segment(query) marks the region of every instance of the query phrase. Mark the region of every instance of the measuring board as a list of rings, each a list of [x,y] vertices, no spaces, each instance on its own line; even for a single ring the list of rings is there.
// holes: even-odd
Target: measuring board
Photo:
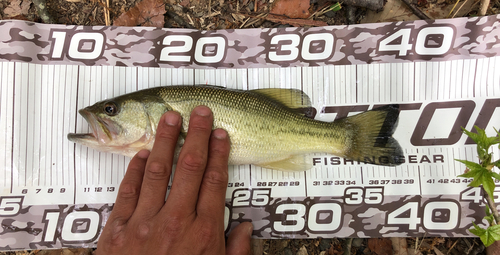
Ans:
[[[89,132],[89,125],[76,111],[98,101],[149,87],[176,85],[208,84],[246,90],[264,88],[297,88],[308,94],[314,107],[314,119],[331,121],[387,104],[399,104],[401,109],[399,123],[394,135],[404,150],[404,163],[395,167],[382,167],[325,154],[311,154],[313,169],[302,172],[284,172],[247,165],[229,166],[229,180],[226,198],[226,232],[243,221],[253,221],[255,238],[377,237],[402,236],[468,236],[473,222],[482,222],[485,206],[480,189],[467,187],[471,179],[457,177],[466,167],[453,159],[477,160],[475,145],[461,131],[462,125],[470,130],[475,125],[486,129],[487,134],[493,136],[500,125],[500,15],[487,17],[323,27],[205,31],[135,27],[95,27],[48,25],[19,21],[0,21],[0,147],[3,152],[0,156],[0,250],[69,247],[94,247],[112,208],[129,159],[122,156],[99,152],[67,141],[66,134]],[[496,183],[496,200],[500,194],[500,184]],[[495,147],[492,152],[498,157],[500,151]]]

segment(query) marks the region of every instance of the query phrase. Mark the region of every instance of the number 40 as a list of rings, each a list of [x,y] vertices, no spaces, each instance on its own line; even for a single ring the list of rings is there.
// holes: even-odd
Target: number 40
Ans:
[[[418,32],[415,43],[415,53],[419,55],[441,55],[447,53],[453,43],[454,31],[451,27],[444,26],[442,27],[427,27],[423,28]],[[406,56],[413,47],[410,41],[412,29],[408,28],[401,29],[392,34],[381,41],[378,46],[378,51],[398,52],[399,56]],[[440,38],[440,45],[432,45],[429,43],[432,36]]]

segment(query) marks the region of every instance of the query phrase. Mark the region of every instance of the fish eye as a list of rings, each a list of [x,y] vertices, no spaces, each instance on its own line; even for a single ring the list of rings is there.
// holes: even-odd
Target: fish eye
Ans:
[[[104,105],[104,112],[109,116],[114,116],[118,114],[119,110],[117,105],[113,102],[109,102]]]

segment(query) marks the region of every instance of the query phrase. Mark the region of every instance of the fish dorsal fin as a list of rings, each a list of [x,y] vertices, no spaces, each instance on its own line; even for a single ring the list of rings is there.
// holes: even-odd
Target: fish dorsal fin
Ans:
[[[278,161],[261,163],[255,164],[257,166],[276,170],[285,171],[305,171],[311,169],[313,166],[310,159],[307,155],[294,155],[290,157],[283,160]]]
[[[292,109],[298,109],[311,107],[311,101],[307,94],[300,90],[296,89],[268,88],[270,89],[259,89],[251,90],[251,92],[260,94],[283,104],[288,107]]]

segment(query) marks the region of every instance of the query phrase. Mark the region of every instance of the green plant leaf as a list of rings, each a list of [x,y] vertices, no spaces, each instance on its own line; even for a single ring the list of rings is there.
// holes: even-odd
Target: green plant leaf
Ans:
[[[486,191],[492,200],[494,198],[493,193],[493,192],[495,188],[495,184],[492,178],[492,173],[488,171],[488,172],[483,174],[480,178],[481,178],[481,182],[485,191]]]
[[[492,163],[492,164],[498,168],[500,168],[500,160],[498,160]]]
[[[334,12],[338,11],[342,8],[340,3],[338,1],[337,3],[331,6],[330,5],[329,11],[334,11]]]
[[[467,130],[463,127],[462,126],[462,131],[468,136],[477,144],[480,139],[481,135],[478,133],[474,133]],[[473,126],[476,127],[478,126]]]
[[[478,145],[479,145],[486,149],[486,150],[491,146],[495,144],[500,142],[496,136],[491,137],[487,137],[485,130],[482,129],[476,126],[474,126],[480,137],[478,141]]]
[[[494,220],[494,216],[492,215],[488,215],[490,216],[485,216],[484,219],[486,219],[491,226]]]
[[[488,205],[486,204],[485,208],[485,212],[486,216],[483,218],[487,220],[490,225],[492,225],[493,221],[495,220],[493,215],[492,214]]]
[[[487,228],[486,230],[482,229],[480,229],[484,231],[478,231],[478,233],[483,233],[480,235],[478,235],[486,247],[490,246],[492,244],[496,241],[500,240],[500,225],[495,225]],[[477,226],[474,223],[475,227]],[[476,229],[473,230],[477,230],[477,227]],[[471,230],[470,230],[471,232],[473,231]],[[474,233],[473,233],[473,234],[477,235]]]
[[[475,235],[479,237],[483,236],[486,232],[486,229],[484,229],[480,227],[473,222],[474,228],[475,229],[469,229],[470,232]]]
[[[470,171],[461,175],[458,176],[463,177],[468,177],[466,178],[474,177],[477,173],[477,171],[482,171],[483,169],[487,171],[489,171],[481,165],[477,163],[465,160],[455,159],[455,160],[460,162],[466,165],[466,166]]]
[[[500,174],[496,173],[497,172],[492,172],[492,175],[495,179],[500,180]],[[496,163],[499,164],[500,164],[500,163]]]
[[[469,136],[477,145],[477,152],[480,159],[483,163],[488,164],[491,162],[491,156],[488,152],[489,147],[495,144],[500,142],[500,140],[496,137],[487,137],[485,131],[477,126],[473,126],[475,127],[477,133],[475,133],[468,131],[464,128],[462,127],[463,132]]]
[[[497,134],[498,142],[499,142],[499,146],[498,146],[500,150],[500,131],[494,128],[494,129]],[[500,160],[498,161],[496,162],[500,162]],[[500,168],[498,165],[496,166]]]
[[[458,176],[460,177],[473,178],[473,181],[467,186],[478,187],[482,184],[484,189],[493,199],[493,191],[495,187],[494,182],[492,178],[493,177],[492,172],[480,165],[474,162],[464,160],[460,160],[456,160],[463,163],[470,169],[470,171]]]

